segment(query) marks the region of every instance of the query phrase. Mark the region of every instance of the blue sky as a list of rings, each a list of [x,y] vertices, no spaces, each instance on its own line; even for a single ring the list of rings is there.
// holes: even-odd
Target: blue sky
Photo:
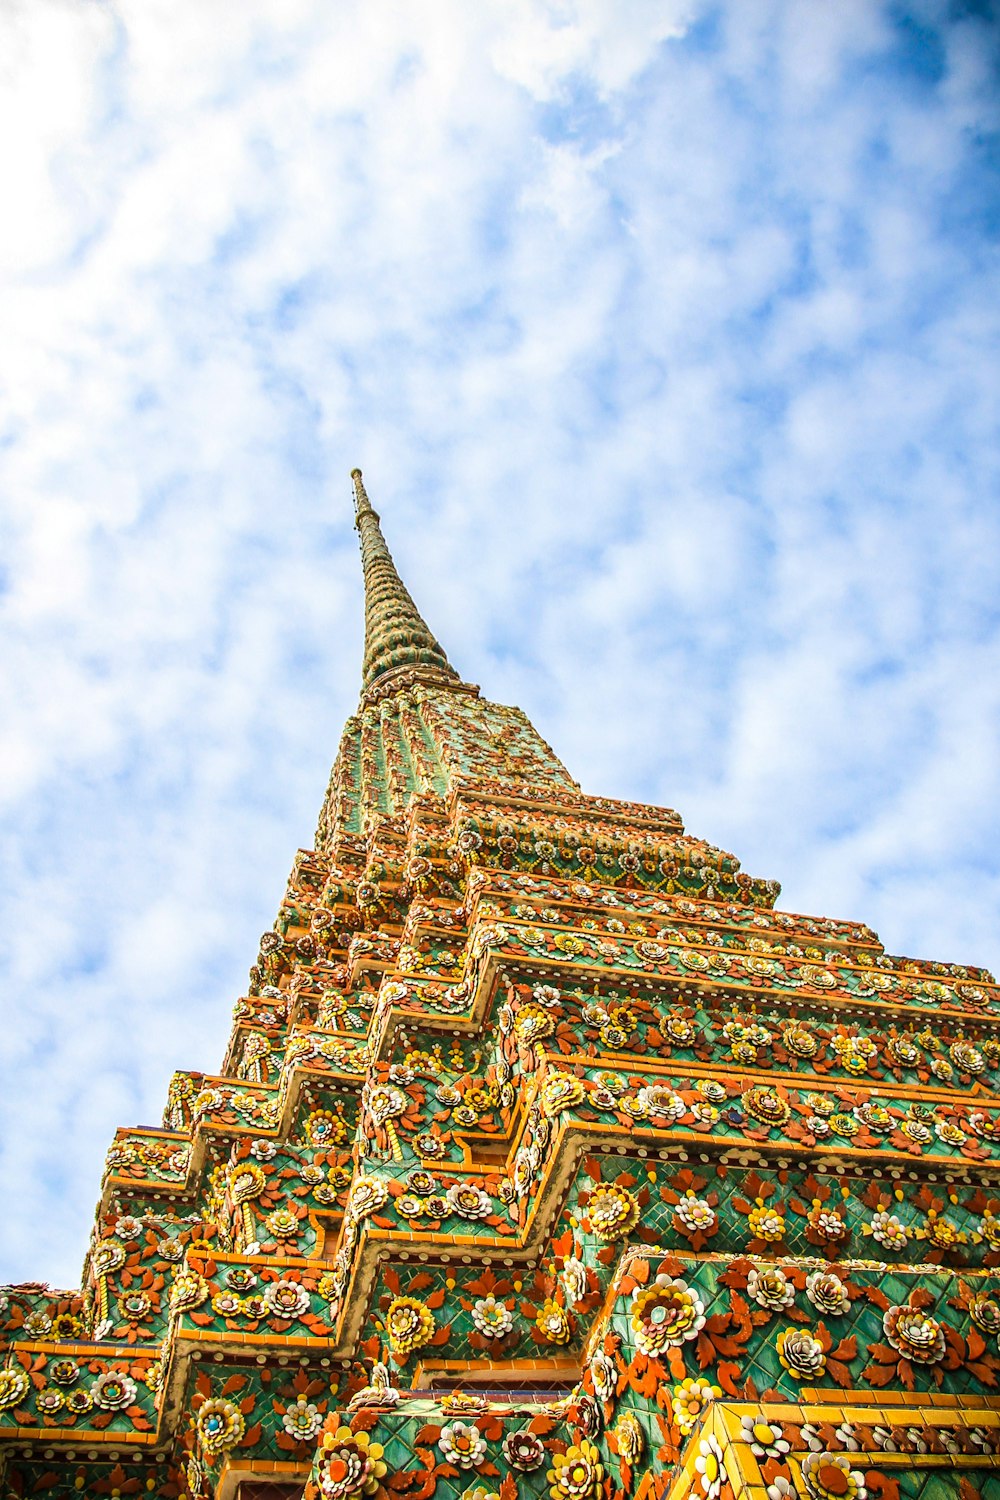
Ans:
[[[893,952],[1000,966],[998,352],[998,29],[990,6],[561,0],[251,1],[235,9],[193,0],[23,0],[0,17],[4,138],[2,272],[3,705],[0,721],[5,1088],[0,1099],[0,1180],[14,1211],[0,1220],[0,1275],[76,1280],[105,1151],[117,1124],[157,1123],[174,1067],[215,1067],[261,931],[271,924],[296,846],[308,846],[340,728],[358,693],[363,614],[347,471],[359,463],[403,574],[458,669],[497,699],[521,704],[589,791],[676,805],[691,828],[784,884],[784,907],[870,921]]]

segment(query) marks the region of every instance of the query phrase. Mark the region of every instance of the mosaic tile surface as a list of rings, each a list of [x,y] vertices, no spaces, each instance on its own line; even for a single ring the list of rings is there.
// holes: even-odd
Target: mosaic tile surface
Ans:
[[[777,884],[744,873],[735,857],[688,834],[675,811],[585,795],[519,710],[490,703],[457,675],[397,575],[358,472],[354,477],[367,606],[362,702],[343,733],[312,850],[298,852],[275,924],[262,938],[219,1074],[175,1074],[160,1127],[120,1130],[110,1148],[80,1290],[24,1284],[0,1292],[0,1472],[5,1496],[136,1495],[212,1500],[391,1500],[643,1500],[648,1497],[960,1500],[1000,1496],[1000,993],[985,971],[891,956],[864,925],[775,911]]]

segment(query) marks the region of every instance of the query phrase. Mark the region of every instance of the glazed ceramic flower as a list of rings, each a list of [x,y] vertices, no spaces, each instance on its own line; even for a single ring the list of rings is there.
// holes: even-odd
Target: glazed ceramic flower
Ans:
[[[295,1214],[288,1209],[280,1208],[269,1214],[265,1220],[266,1226],[272,1235],[279,1239],[289,1239],[295,1237],[299,1230],[299,1221]]]
[[[722,1450],[714,1434],[699,1441],[698,1455],[695,1460],[695,1467],[701,1492],[709,1500],[718,1500],[723,1487],[728,1482],[728,1476],[723,1460]]]
[[[326,1500],[344,1500],[360,1494],[371,1495],[377,1491],[386,1472],[382,1445],[371,1442],[368,1432],[353,1433],[346,1426],[324,1432],[319,1449],[317,1467],[319,1489]]]
[[[554,1116],[577,1105],[583,1101],[586,1091],[584,1083],[574,1075],[561,1073],[550,1073],[545,1079],[542,1089],[542,1105],[547,1115]]]
[[[605,1090],[615,1098],[619,1097],[627,1091],[627,1081],[621,1076],[613,1072],[605,1071],[597,1075],[595,1082],[598,1087]]]
[[[554,1455],[553,1464],[547,1475],[550,1485],[549,1494],[552,1500],[594,1500],[600,1490],[604,1474],[599,1451],[592,1442],[585,1440],[578,1445],[570,1446],[565,1453]]]
[[[689,1377],[674,1386],[671,1399],[671,1409],[674,1422],[681,1434],[685,1436],[693,1429],[709,1404],[721,1395],[721,1388],[702,1378]]]
[[[631,1326],[634,1332],[637,1350],[648,1355],[656,1355],[671,1347],[676,1347],[696,1337],[705,1324],[704,1305],[695,1291],[682,1281],[659,1274],[651,1285],[634,1289],[632,1296]]]
[[[790,1444],[783,1438],[781,1426],[745,1414],[741,1419],[740,1440],[749,1444],[753,1453],[758,1459],[765,1458],[783,1459],[790,1450]]]
[[[429,1308],[418,1299],[405,1296],[397,1296],[390,1304],[385,1316],[385,1328],[393,1353],[404,1357],[428,1342],[435,1332],[435,1320]]]
[[[459,1391],[448,1391],[441,1398],[441,1411],[451,1416],[468,1417],[478,1417],[486,1414],[489,1408],[488,1398],[482,1394]]]
[[[751,1267],[747,1281],[747,1295],[759,1305],[773,1311],[779,1311],[791,1305],[794,1300],[795,1288],[780,1267],[771,1265]]]
[[[971,1297],[968,1308],[970,1317],[977,1328],[990,1335],[996,1336],[1000,1331],[1000,1303],[987,1292],[978,1292]]]
[[[299,1396],[294,1404],[288,1407],[282,1418],[282,1424],[286,1432],[297,1441],[311,1441],[319,1431],[323,1420],[315,1404],[309,1403],[304,1396]]]
[[[670,1040],[674,1045],[681,1046],[689,1045],[694,1040],[694,1029],[687,1019],[679,1015],[669,1015],[666,1021],[665,1030]]]
[[[937,1249],[950,1250],[965,1242],[965,1235],[959,1230],[948,1219],[935,1215],[929,1215],[921,1236]]]
[[[129,1406],[136,1400],[136,1386],[134,1381],[126,1375],[113,1371],[106,1371],[97,1378],[91,1387],[91,1395],[95,1405],[104,1410],[119,1410]]]
[[[819,1044],[809,1031],[801,1024],[792,1023],[785,1028],[782,1035],[786,1049],[794,1055],[806,1059],[812,1058],[817,1053]]]
[[[748,1217],[749,1227],[753,1237],[769,1243],[777,1243],[783,1239],[785,1232],[785,1219],[781,1213],[760,1203],[750,1210]]]
[[[555,1029],[555,1022],[547,1010],[539,1006],[528,1003],[520,1007],[514,1025],[514,1034],[522,1044],[529,1045],[552,1035]]]
[[[203,1449],[211,1456],[227,1451],[237,1445],[243,1438],[245,1431],[245,1420],[238,1406],[226,1398],[216,1397],[205,1401],[198,1411],[196,1422],[196,1428]]]
[[[95,1273],[105,1276],[125,1263],[126,1253],[124,1245],[118,1240],[114,1238],[106,1238],[98,1243],[93,1252],[92,1259],[92,1266]]]
[[[854,1114],[856,1119],[874,1133],[883,1134],[892,1129],[893,1119],[886,1108],[873,1102],[869,1101],[854,1108]]]
[[[145,1292],[136,1290],[128,1292],[120,1298],[119,1306],[122,1313],[128,1320],[139,1320],[145,1318],[150,1311],[152,1304],[151,1299]],[[68,1327],[60,1320],[59,1327],[54,1326],[56,1337],[65,1338],[78,1336],[75,1327]],[[78,1324],[78,1320],[72,1318],[72,1325]],[[61,1315],[64,1320],[69,1315]]]
[[[209,1292],[208,1284],[200,1274],[190,1270],[181,1270],[175,1276],[171,1290],[170,1303],[174,1311],[183,1312],[199,1306],[208,1298]]]
[[[935,1364],[945,1357],[946,1347],[944,1330],[938,1320],[921,1310],[908,1305],[890,1307],[883,1315],[883,1330],[890,1345],[909,1360],[924,1364]]]
[[[240,1313],[242,1305],[240,1297],[235,1292],[227,1291],[216,1294],[212,1299],[212,1308],[215,1313],[225,1318],[231,1318],[236,1316]]]
[[[811,1112],[822,1117],[828,1117],[834,1114],[836,1110],[836,1103],[826,1095],[814,1092],[810,1092],[804,1096],[804,1102]]]
[[[302,1317],[310,1309],[310,1297],[304,1286],[298,1282],[290,1280],[281,1280],[267,1284],[263,1297],[271,1316],[285,1320],[290,1320]]]
[[[412,1219],[418,1219],[426,1214],[429,1200],[423,1199],[415,1195],[407,1193],[401,1195],[394,1200],[395,1211],[401,1218]]]
[[[369,1113],[377,1125],[389,1119],[397,1118],[405,1113],[409,1102],[408,1097],[403,1090],[386,1085],[376,1085],[369,1090],[367,1097]]]
[[[329,1110],[318,1109],[311,1112],[305,1120],[304,1129],[306,1139],[314,1146],[328,1146],[340,1144],[346,1138],[347,1128],[342,1119]]]
[[[821,1452],[808,1454],[802,1459],[801,1474],[807,1493],[814,1500],[866,1500],[867,1493],[862,1472],[851,1469],[851,1462],[846,1454]]]
[[[774,1090],[765,1085],[754,1085],[743,1092],[742,1101],[744,1109],[756,1119],[772,1127],[779,1128],[786,1124],[791,1117],[791,1109],[787,1101]]]
[[[0,1410],[6,1410],[19,1405],[29,1393],[31,1383],[28,1374],[18,1366],[7,1366],[0,1370]]]
[[[645,1120],[648,1116],[649,1112],[644,1102],[639,1098],[626,1095],[619,1101],[618,1108],[625,1114],[634,1120]]]
[[[339,1292],[339,1280],[336,1274],[332,1272],[326,1272],[318,1279],[316,1291],[319,1296],[326,1301],[330,1301],[336,1298]]]
[[[61,1343],[87,1337],[87,1326],[81,1318],[74,1313],[56,1313],[50,1329],[51,1337],[61,1341]],[[126,1317],[145,1317],[151,1306],[151,1299],[143,1292],[131,1292],[121,1302],[121,1309]],[[142,1308],[141,1314],[130,1311],[131,1307]]]
[[[908,1240],[908,1231],[898,1217],[886,1211],[880,1211],[874,1215],[869,1226],[869,1231],[874,1239],[885,1248],[898,1251],[904,1249]]]
[[[506,1305],[491,1294],[478,1300],[473,1305],[471,1311],[472,1320],[479,1333],[488,1338],[499,1338],[510,1332],[514,1323],[513,1315]]]
[[[442,1428],[438,1441],[438,1445],[447,1461],[454,1463],[461,1468],[478,1468],[486,1457],[486,1444],[477,1427],[459,1422],[455,1422]]]
[[[41,1413],[48,1416],[53,1416],[63,1408],[66,1398],[63,1392],[57,1386],[49,1386],[37,1391],[35,1398],[36,1409]]]
[[[623,1461],[632,1467],[637,1463],[643,1451],[644,1441],[642,1429],[634,1413],[627,1411],[621,1415],[614,1429],[618,1454]]]
[[[470,1220],[485,1219],[493,1213],[493,1204],[491,1196],[477,1184],[467,1182],[453,1183],[447,1190],[446,1197],[450,1211]]]
[[[822,1373],[826,1365],[826,1356],[821,1342],[801,1328],[789,1328],[778,1335],[777,1348],[781,1365],[797,1380],[813,1379]]]
[[[355,1220],[359,1220],[377,1212],[388,1201],[389,1191],[387,1185],[379,1179],[370,1177],[361,1177],[355,1183],[350,1196],[349,1211]]]
[[[588,1279],[585,1264],[575,1256],[567,1259],[563,1267],[562,1278],[568,1299],[573,1305],[578,1303],[587,1295],[588,1285]]]
[[[635,1227],[639,1218],[639,1204],[627,1189],[616,1184],[600,1183],[591,1191],[586,1210],[592,1231],[598,1238],[610,1242],[623,1238]]]
[[[527,1430],[509,1433],[503,1440],[503,1454],[509,1466],[520,1472],[532,1472],[541,1465],[545,1457],[545,1447],[539,1438]]]
[[[891,1039],[888,1044],[888,1051],[892,1059],[904,1067],[913,1067],[919,1060],[919,1051],[909,1038],[904,1036]]]
[[[532,998],[540,1004],[549,1008],[558,1008],[561,998],[559,989],[551,985],[538,985],[533,988]]]
[[[838,1210],[815,1206],[809,1215],[809,1225],[815,1237],[826,1244],[837,1244],[848,1238],[850,1230]]]
[[[692,1233],[710,1233],[716,1226],[718,1221],[716,1213],[706,1200],[699,1198],[688,1192],[681,1199],[675,1211],[677,1217],[685,1228]]]
[[[618,1370],[614,1361],[603,1349],[596,1349],[591,1357],[590,1369],[595,1391],[600,1401],[605,1402],[612,1400],[617,1390]]]
[[[565,1308],[553,1299],[546,1299],[539,1309],[535,1319],[535,1324],[547,1342],[559,1345],[568,1343],[572,1336],[571,1324]]]
[[[850,1298],[843,1282],[835,1272],[826,1270],[818,1270],[808,1275],[806,1281],[806,1293],[810,1301],[823,1316],[838,1316],[848,1313],[850,1306]]]

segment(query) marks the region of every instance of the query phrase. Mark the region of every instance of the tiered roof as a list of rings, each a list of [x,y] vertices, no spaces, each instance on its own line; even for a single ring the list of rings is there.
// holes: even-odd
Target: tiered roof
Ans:
[[[220,1073],[180,1072],[171,1083],[162,1128],[121,1129],[109,1153],[81,1288],[63,1292],[33,1283],[3,1292],[0,1439],[7,1495],[134,1494],[221,1500],[391,1500],[643,1500],[694,1494],[706,1500],[989,1495],[1000,1460],[1000,1290],[1000,992],[985,970],[893,957],[864,924],[776,911],[777,884],[743,872],[736,857],[687,833],[676,811],[585,794],[520,710],[488,702],[452,668],[396,573],[358,470],[353,475],[365,578],[366,634],[361,705],[346,724],[312,849],[298,853],[274,926],[263,936]]]

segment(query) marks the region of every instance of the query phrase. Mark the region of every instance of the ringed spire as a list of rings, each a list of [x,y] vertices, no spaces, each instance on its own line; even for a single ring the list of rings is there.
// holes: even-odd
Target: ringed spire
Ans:
[[[398,573],[381,531],[378,515],[370,503],[359,467],[351,471],[355,494],[355,526],[359,533],[365,589],[365,638],[362,685],[365,692],[387,674],[405,668],[433,669],[435,674],[459,682],[459,676],[451,666],[443,649],[428,627]]]

